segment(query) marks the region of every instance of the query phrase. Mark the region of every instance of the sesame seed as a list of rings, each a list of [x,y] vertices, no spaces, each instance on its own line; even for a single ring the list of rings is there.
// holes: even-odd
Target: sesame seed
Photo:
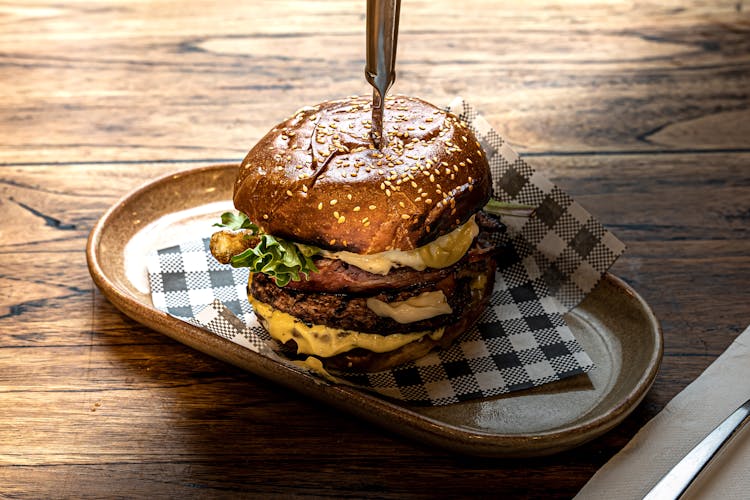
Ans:
[[[366,223],[369,222],[369,218],[368,217],[364,217],[361,221],[362,223]]]
[[[468,164],[473,164],[472,160],[470,158],[466,158],[466,162],[470,163]]]
[[[355,206],[353,209],[354,212],[356,212],[360,211],[361,207],[360,209],[360,206]]]
[[[323,204],[324,203],[320,202],[317,207],[319,209],[317,210],[322,210],[323,206]]]
[[[336,239],[331,239],[329,242],[329,243],[331,246],[335,245],[336,241]]]
[[[329,202],[331,206],[336,205],[338,201],[337,199],[331,199],[333,200],[329,200],[331,201]]]
[[[340,224],[345,222],[345,216],[341,215],[342,216],[338,217],[337,222]]]
[[[429,179],[431,182],[435,182],[435,176],[432,174],[429,175]]]
[[[369,205],[368,209],[369,208],[371,210],[375,210],[377,208],[376,205]]]
[[[418,186],[418,184],[416,182],[412,181],[411,184],[412,187],[417,188]]]
[[[401,218],[405,220],[410,218],[410,215],[406,214],[403,214],[402,213]]]
[[[334,211],[333,214],[334,218],[338,218],[337,219],[340,217],[340,213],[338,211]]]
[[[305,193],[306,191],[307,193],[308,189],[307,185],[303,185],[302,188]]]
[[[401,201],[400,200],[399,205],[401,208],[405,208],[405,205],[403,201]]]
[[[390,197],[391,195],[391,191],[390,189],[386,189],[385,191],[387,196]]]
[[[289,190],[287,190],[286,193],[289,196],[293,196],[293,193]]]
[[[269,216],[267,214],[263,214],[262,218],[265,220],[268,220]]]
[[[424,200],[427,205],[428,203],[428,205],[432,203],[432,199],[428,198]]]

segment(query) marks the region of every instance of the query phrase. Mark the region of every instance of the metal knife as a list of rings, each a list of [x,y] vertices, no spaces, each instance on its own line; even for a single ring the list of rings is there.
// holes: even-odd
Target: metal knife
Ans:
[[[383,122],[384,103],[387,92],[395,80],[395,64],[399,17],[400,13],[400,0],[367,0],[367,22],[366,37],[367,43],[365,73],[366,80],[373,86],[372,127],[372,137],[376,146],[381,150],[387,141],[384,131]]]
[[[725,443],[741,429],[750,419],[750,398],[719,425],[699,443],[659,481],[644,498],[644,500],[655,500],[676,499],[681,496],[715,456]]]

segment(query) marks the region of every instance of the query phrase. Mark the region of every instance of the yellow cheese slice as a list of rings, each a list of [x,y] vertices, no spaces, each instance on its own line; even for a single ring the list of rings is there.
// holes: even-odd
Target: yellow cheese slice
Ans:
[[[450,314],[452,310],[451,306],[447,303],[447,298],[441,290],[425,292],[417,296],[411,297],[404,301],[392,302],[388,303],[372,297],[367,299],[366,303],[368,307],[379,316],[392,318],[399,323],[405,324],[431,318],[443,314]]]
[[[432,242],[416,249],[407,251],[397,250],[392,250],[370,255],[363,255],[345,251],[332,252],[328,251],[322,251],[322,256],[338,259],[372,273],[386,275],[392,267],[406,266],[418,270],[423,270],[428,267],[437,269],[448,267],[454,264],[464,256],[479,232],[479,228],[472,216],[467,222],[448,234],[442,235]]]
[[[292,340],[296,341],[298,354],[311,354],[323,357],[330,357],[360,347],[371,351],[380,353],[393,351],[407,344],[426,336],[436,340],[441,338],[444,331],[442,327],[436,330],[401,334],[382,335],[370,333],[365,333],[319,325],[309,326],[293,316],[260,301],[249,295],[249,300],[259,319],[271,336],[282,343]]]

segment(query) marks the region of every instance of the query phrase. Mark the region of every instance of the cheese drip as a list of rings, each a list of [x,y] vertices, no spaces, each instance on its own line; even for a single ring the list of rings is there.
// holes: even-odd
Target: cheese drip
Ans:
[[[464,256],[479,232],[479,228],[472,216],[467,222],[451,232],[441,236],[432,242],[413,250],[393,250],[367,255],[363,255],[345,251],[332,252],[323,250],[322,255],[326,257],[338,259],[367,271],[375,274],[386,275],[392,267],[406,266],[420,271],[429,267],[438,269],[448,267],[454,264]]]
[[[382,335],[341,329],[320,325],[309,326],[293,316],[260,301],[249,295],[249,301],[263,325],[273,338],[283,343],[293,340],[297,343],[297,354],[311,354],[323,357],[331,357],[358,347],[380,353],[392,351],[426,336],[436,341],[442,337],[445,328],[440,328],[436,330],[401,334]]]
[[[388,303],[372,297],[367,299],[366,303],[368,307],[379,316],[392,318],[399,323],[405,324],[430,318],[443,314],[449,314],[453,311],[441,289],[436,291],[425,292],[417,296],[406,299],[408,300]]]

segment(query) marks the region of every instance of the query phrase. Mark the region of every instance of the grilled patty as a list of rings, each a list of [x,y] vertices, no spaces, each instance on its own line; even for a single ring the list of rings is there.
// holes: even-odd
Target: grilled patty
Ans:
[[[386,334],[431,330],[456,322],[472,299],[472,294],[487,281],[494,278],[495,261],[489,253],[475,251],[473,258],[466,257],[451,267],[425,272],[412,271],[419,275],[419,280],[407,281],[408,285],[404,286],[400,279],[387,285],[382,276],[374,275],[353,266],[337,267],[337,279],[350,274],[362,278],[364,274],[370,276],[374,284],[371,289],[359,287],[359,293],[335,293],[291,287],[278,287],[272,279],[262,274],[254,275],[249,292],[258,300],[298,318],[308,324],[323,325],[362,332]],[[378,316],[366,304],[368,298],[372,297],[387,303],[403,301],[425,292],[442,291],[452,309],[451,313],[405,324],[399,323],[391,318]],[[360,286],[368,282],[366,278],[360,281]],[[328,268],[322,262],[319,268]]]

